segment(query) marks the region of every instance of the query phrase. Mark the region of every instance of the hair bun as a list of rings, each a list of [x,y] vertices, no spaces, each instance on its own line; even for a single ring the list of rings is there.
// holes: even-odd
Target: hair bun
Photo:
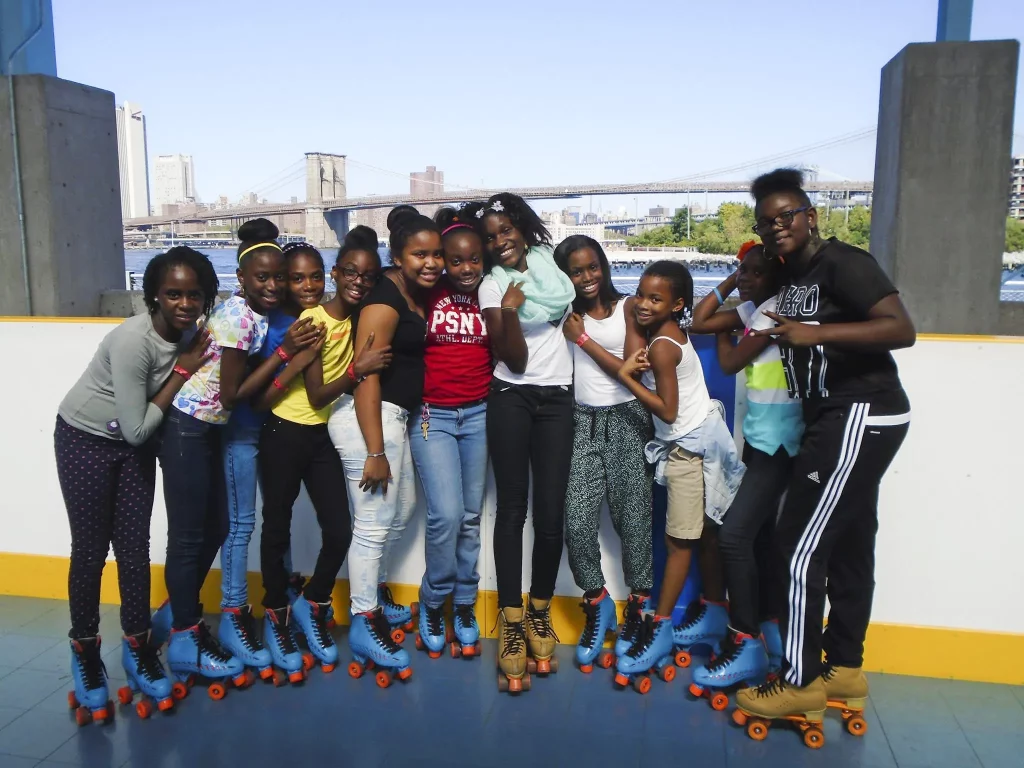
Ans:
[[[239,227],[237,235],[240,241],[249,243],[256,242],[273,241],[279,236],[279,228],[266,218],[257,218],[244,223]]]
[[[357,225],[344,236],[343,247],[346,250],[366,250],[372,253],[377,251],[379,240],[376,231],[369,227],[364,225]]]

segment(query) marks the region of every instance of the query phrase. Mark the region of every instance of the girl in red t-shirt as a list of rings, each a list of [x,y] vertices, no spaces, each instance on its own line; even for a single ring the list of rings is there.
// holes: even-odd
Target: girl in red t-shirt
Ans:
[[[452,653],[479,654],[479,630],[474,611],[479,578],[476,568],[480,547],[480,523],[487,472],[486,401],[492,377],[492,362],[489,339],[476,294],[483,275],[483,244],[474,227],[468,223],[473,212],[468,205],[459,210],[443,207],[434,217],[442,233],[446,276],[428,294],[425,317],[427,323],[423,401],[418,420],[413,416],[410,434],[410,450],[427,500],[426,567],[420,590],[419,633],[415,644],[436,659],[447,641],[443,607],[448,595],[452,595],[454,614]]]

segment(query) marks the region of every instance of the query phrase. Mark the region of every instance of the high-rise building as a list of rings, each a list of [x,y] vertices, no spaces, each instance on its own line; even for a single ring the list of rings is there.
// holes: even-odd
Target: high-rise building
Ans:
[[[1024,155],[1019,155],[1012,158],[1011,182],[1009,206],[1009,217],[1024,221]]]
[[[153,209],[155,214],[160,214],[163,205],[193,204],[197,201],[194,182],[194,167],[191,155],[158,155],[154,163],[154,180]]]
[[[437,171],[436,166],[427,166],[425,172],[414,172],[410,174],[410,195],[414,197],[421,197],[433,195],[444,191],[444,175],[443,171]]]
[[[120,183],[122,219],[145,217],[150,214],[150,197],[145,117],[140,106],[126,101],[123,105],[116,107],[116,122]]]

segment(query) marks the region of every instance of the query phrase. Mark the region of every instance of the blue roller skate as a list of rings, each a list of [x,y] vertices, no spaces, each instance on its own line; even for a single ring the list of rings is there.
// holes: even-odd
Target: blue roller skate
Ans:
[[[173,623],[173,617],[169,600],[165,600],[153,614],[151,619],[150,642],[157,648],[159,648],[168,642]]]
[[[264,648],[257,635],[251,606],[245,606],[222,609],[221,619],[218,630],[218,638],[221,644],[229,653],[242,661],[245,666],[256,670],[260,678],[265,680],[273,676],[271,653]]]
[[[653,606],[649,595],[634,594],[629,595],[626,606],[623,611],[623,621],[620,634],[616,641],[614,650],[615,656],[620,657],[625,655],[632,646],[637,637],[639,629],[643,622],[643,612],[651,610]]]
[[[668,682],[674,679],[676,671],[672,663],[673,639],[672,623],[670,618],[656,619],[652,613],[646,613],[640,629],[636,641],[626,654],[618,659],[616,667],[615,684],[621,688],[630,685],[641,694],[649,693],[651,685],[650,674],[652,670],[664,681]]]
[[[112,720],[114,712],[113,702],[109,700],[107,684],[107,673],[100,654],[101,641],[100,636],[70,640],[71,668],[74,690],[68,692],[68,703],[70,708],[75,710],[75,719],[79,726],[92,722],[106,723]]]
[[[415,639],[415,646],[417,650],[426,650],[431,659],[439,658],[445,645],[451,638],[451,632],[446,626],[443,606],[433,607],[421,605],[418,618],[418,629]]]
[[[698,647],[714,650],[726,635],[728,624],[728,613],[727,604],[723,603],[710,602],[701,598],[688,606],[681,623],[673,628],[674,641],[676,649],[675,662],[678,667],[689,667],[692,662],[691,652]]]
[[[354,678],[361,678],[365,671],[378,667],[375,677],[377,685],[382,688],[388,687],[392,681],[392,670],[397,670],[397,678],[404,681],[410,678],[412,674],[408,652],[395,642],[391,635],[391,627],[381,607],[377,609],[353,616],[349,633],[349,643],[354,659],[349,666],[349,675]]]
[[[197,624],[183,630],[172,629],[168,647],[168,666],[175,681],[172,687],[172,696],[176,701],[185,698],[197,675],[209,680],[208,695],[215,700],[221,700],[226,694],[225,681],[229,681],[239,688],[243,688],[251,684],[253,680],[246,671],[244,663],[226,651],[212,634],[204,621],[200,620]]]
[[[299,573],[296,572],[291,574],[287,591],[289,604],[293,604],[298,596],[302,593],[307,580]],[[329,604],[326,617],[328,629],[332,629],[336,627],[333,604]]]
[[[134,635],[124,636],[122,643],[122,665],[126,674],[127,684],[118,690],[118,699],[123,706],[131,703],[135,694],[140,693],[140,699],[135,706],[137,715],[142,719],[146,719],[152,714],[154,701],[158,710],[164,712],[173,709],[172,686],[160,662],[157,647],[152,644],[150,631]]]
[[[595,659],[601,668],[608,669],[615,663],[614,654],[603,650],[606,633],[616,631],[617,626],[615,605],[606,589],[602,588],[600,594],[592,599],[584,598],[581,604],[585,617],[585,625],[576,649],[576,661],[581,672],[588,674],[592,672]]]
[[[763,621],[760,626],[762,639],[766,649],[768,657],[769,673],[777,675],[781,670],[783,659],[783,651],[781,638],[779,628],[778,620]]]
[[[769,659],[762,640],[751,635],[730,630],[721,644],[721,651],[710,663],[694,667],[689,693],[696,698],[707,697],[715,711],[723,711],[728,707],[729,699],[727,692],[739,686],[754,687],[765,683],[769,670]]]
[[[415,602],[408,606],[395,602],[390,588],[382,582],[378,587],[378,601],[392,629],[392,636],[396,643],[401,644],[405,638],[405,633],[413,630],[415,626],[414,620],[417,616],[419,611],[419,604]]]
[[[326,625],[326,614],[330,603],[314,603],[301,595],[292,605],[291,621],[296,634],[304,636],[307,646],[319,662],[324,673],[330,673],[335,669],[338,659],[338,650],[334,639]]]
[[[450,651],[453,658],[469,658],[481,655],[481,646],[479,641],[480,631],[475,615],[475,604],[455,604],[454,609],[454,637],[450,645]]]
[[[271,656],[273,664],[276,668],[273,672],[273,682],[276,687],[282,685],[286,680],[294,684],[303,682],[306,678],[306,663],[298,646],[291,621],[291,606],[280,609],[266,609],[264,619],[264,642]],[[310,658],[309,665],[314,662]]]

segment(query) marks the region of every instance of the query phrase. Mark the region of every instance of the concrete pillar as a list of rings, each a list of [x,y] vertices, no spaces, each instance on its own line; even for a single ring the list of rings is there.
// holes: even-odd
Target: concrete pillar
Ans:
[[[25,75],[0,79],[0,315],[94,316],[99,312],[101,291],[125,286],[114,98],[110,92],[42,75]],[[26,247],[24,260],[16,202],[19,181],[15,173],[9,98],[12,83],[14,88]],[[27,271],[28,295],[25,289]]]
[[[1000,323],[999,289],[1009,191],[1011,142],[1019,48],[1018,41],[910,44],[883,68],[882,74],[875,169],[871,251],[898,286],[920,333],[993,334],[1006,325]]]

